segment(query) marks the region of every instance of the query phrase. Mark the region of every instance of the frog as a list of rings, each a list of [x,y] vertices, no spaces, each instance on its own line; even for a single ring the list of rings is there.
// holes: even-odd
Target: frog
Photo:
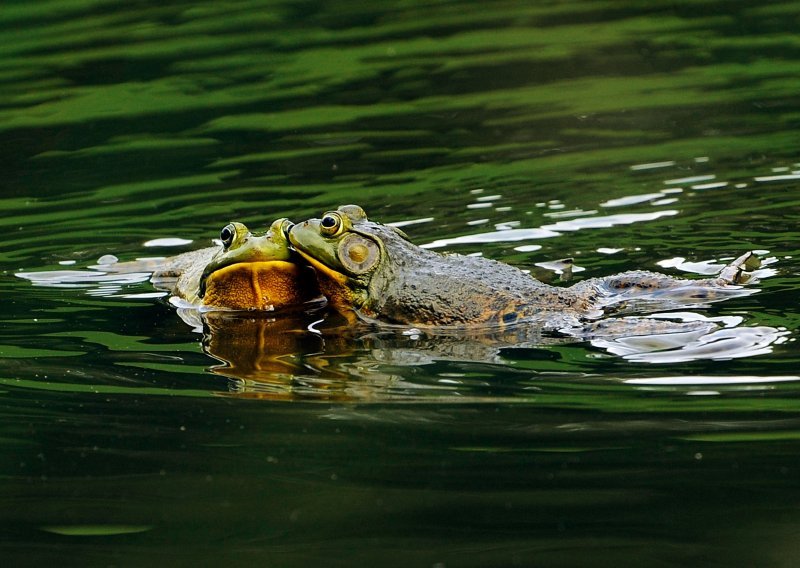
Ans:
[[[136,261],[112,265],[105,268],[118,273],[135,270],[149,270],[153,272],[151,280],[157,288],[165,290],[192,306],[205,309],[246,310],[261,310],[268,311],[323,302],[318,286],[315,272],[288,246],[287,235],[291,222],[284,217],[274,221],[264,234],[254,234],[242,222],[230,222],[220,230],[219,245],[196,250],[156,261]]]
[[[708,302],[742,294],[742,285],[752,279],[752,273],[761,263],[753,252],[745,253],[725,267],[716,278],[684,279],[644,270],[630,271],[615,275],[587,279],[570,286],[555,286],[542,282],[520,268],[486,257],[437,252],[415,245],[401,229],[370,220],[359,205],[344,205],[323,215],[288,227],[288,238],[293,248],[316,270],[320,289],[332,308],[356,320],[417,327],[506,326],[530,321],[555,329],[580,326],[582,322],[598,320],[615,308],[623,312],[638,300],[653,306],[672,307]],[[607,334],[614,326],[605,322],[594,327]],[[650,321],[647,333],[657,331],[662,322]]]

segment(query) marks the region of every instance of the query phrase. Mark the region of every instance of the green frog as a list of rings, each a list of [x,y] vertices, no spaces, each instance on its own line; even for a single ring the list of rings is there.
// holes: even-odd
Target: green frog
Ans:
[[[322,300],[314,271],[289,248],[286,235],[291,224],[287,219],[277,219],[262,235],[252,234],[244,224],[236,222],[230,223],[221,230],[220,237],[221,245],[197,250],[156,261],[136,261],[111,265],[108,269],[116,272],[153,271],[152,281],[156,287],[167,290],[194,306],[235,310],[272,310]]]
[[[646,271],[632,271],[608,277],[588,279],[569,287],[551,286],[537,280],[521,269],[491,259],[455,254],[441,254],[414,245],[402,230],[369,220],[361,206],[345,205],[316,219],[311,219],[290,227],[289,239],[295,250],[316,269],[320,288],[332,307],[363,320],[415,326],[450,326],[507,325],[519,322],[550,322],[549,327],[558,328],[600,318],[612,306],[620,307],[638,299],[669,307],[714,300],[741,294],[740,284],[748,280],[748,273],[761,264],[753,253],[744,254],[722,270],[717,278],[689,280]]]

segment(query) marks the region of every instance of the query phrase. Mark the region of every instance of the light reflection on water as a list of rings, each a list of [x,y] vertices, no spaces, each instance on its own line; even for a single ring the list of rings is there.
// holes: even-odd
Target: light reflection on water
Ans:
[[[534,240],[561,236],[561,232],[567,232],[599,228],[610,228],[616,226],[650,221],[679,214],[677,210],[665,210],[649,213],[636,213],[583,217],[544,225],[538,228],[523,228],[517,229],[501,228],[490,232],[469,234],[451,238],[438,239],[432,242],[419,245],[423,248],[433,249],[465,244],[477,244],[511,242],[526,240]]]
[[[113,289],[120,290],[126,285],[135,284],[149,281],[151,273],[147,272],[141,272],[121,273],[117,272],[107,273],[100,270],[55,270],[51,271],[23,272],[14,273],[17,277],[28,280],[35,286],[74,288],[91,288],[90,293],[99,289],[112,289],[110,286],[102,287],[97,285],[104,283],[114,285]]]
[[[695,375],[690,377],[683,376],[655,377],[628,379],[624,380],[628,384],[640,385],[669,386],[706,386],[764,384],[800,381],[800,376],[705,376]]]
[[[770,354],[774,346],[785,342],[790,332],[766,326],[754,326],[692,331],[608,339],[593,339],[591,344],[630,361],[645,363],[681,363],[697,360],[724,360]]]

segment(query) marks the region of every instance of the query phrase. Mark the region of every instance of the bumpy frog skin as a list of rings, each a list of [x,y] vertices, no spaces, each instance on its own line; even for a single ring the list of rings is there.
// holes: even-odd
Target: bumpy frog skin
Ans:
[[[231,223],[222,229],[220,236],[222,247],[213,247],[179,255],[167,260],[161,268],[154,273],[153,280],[190,303],[207,307],[240,310],[270,310],[307,303],[320,297],[314,271],[307,266],[296,263],[297,258],[287,245],[286,233],[291,224],[287,219],[277,219],[264,235],[254,235],[242,223]]]
[[[290,228],[289,239],[295,248],[317,271],[321,290],[332,306],[343,313],[354,313],[363,319],[418,326],[503,325],[521,321],[536,321],[566,314],[575,322],[599,318],[610,305],[619,305],[644,296],[648,301],[671,307],[741,295],[741,288],[733,285],[745,281],[744,271],[758,267],[757,258],[751,253],[745,254],[725,268],[718,278],[695,280],[679,279],[652,272],[632,271],[613,276],[586,280],[568,288],[546,285],[519,269],[500,262],[484,258],[432,252],[412,244],[402,231],[369,220],[360,206],[348,205],[326,213],[319,219],[311,219]],[[563,326],[563,319],[555,318],[553,327]]]

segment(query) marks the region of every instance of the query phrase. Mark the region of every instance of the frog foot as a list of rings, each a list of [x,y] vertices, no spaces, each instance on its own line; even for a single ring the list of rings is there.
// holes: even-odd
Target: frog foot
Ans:
[[[761,260],[754,252],[750,251],[742,255],[723,268],[719,275],[719,280],[726,284],[744,284],[750,282],[753,278],[753,272],[761,266]]]

